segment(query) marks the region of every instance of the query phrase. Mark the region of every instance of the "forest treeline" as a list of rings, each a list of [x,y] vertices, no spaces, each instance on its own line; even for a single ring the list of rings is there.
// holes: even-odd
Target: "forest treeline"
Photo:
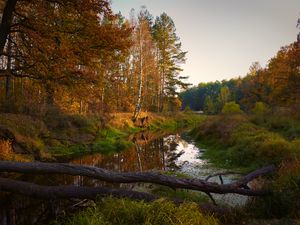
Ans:
[[[183,100],[183,108],[189,107],[194,110],[202,110],[209,114],[216,114],[221,112],[225,104],[229,102],[236,102],[244,112],[250,112],[256,107],[262,106],[276,112],[281,111],[300,114],[300,51],[299,44],[296,42],[281,48],[278,52],[275,57],[271,58],[265,68],[262,68],[258,62],[254,62],[251,66],[246,76],[227,80],[206,83],[202,83],[182,93],[181,96]]]
[[[113,14],[109,0],[21,0],[9,0],[0,4],[2,15],[0,33],[1,37],[0,50],[0,108],[2,112],[10,112],[43,115],[49,108],[54,107],[68,113],[94,114],[109,112],[132,112],[136,118],[141,110],[159,112],[180,109],[180,103],[177,92],[182,87],[186,87],[185,77],[181,76],[181,65],[186,59],[186,53],[182,50],[180,40],[176,33],[174,21],[164,12],[155,19],[144,6],[139,12],[131,11],[129,19],[125,19],[120,13]]]

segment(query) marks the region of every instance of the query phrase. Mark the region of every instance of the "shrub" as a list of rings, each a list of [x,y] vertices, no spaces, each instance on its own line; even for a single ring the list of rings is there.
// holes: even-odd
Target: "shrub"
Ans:
[[[275,178],[275,182],[269,184],[265,187],[272,190],[272,194],[263,198],[256,198],[252,205],[248,208],[249,212],[253,214],[253,213],[264,218],[268,217],[271,218],[285,218],[290,217],[299,218],[300,214],[300,162],[298,158],[290,159],[284,160],[281,164],[278,173]]]
[[[187,106],[182,110],[186,113],[192,113],[193,112],[191,108],[188,106]]]
[[[256,102],[254,108],[253,107],[252,112],[257,116],[261,116],[265,115],[268,111],[268,109],[265,103],[261,102]]]
[[[222,110],[222,113],[225,114],[232,114],[241,113],[241,110],[239,105],[234,102],[229,102],[225,104]]]
[[[229,158],[236,164],[240,166],[246,166],[252,165],[253,167],[260,166],[273,163],[278,164],[284,159],[289,157],[294,154],[293,147],[292,143],[286,140],[278,134],[270,132],[253,124],[248,122],[248,123],[243,124],[232,132],[230,140],[231,144]]]
[[[299,139],[292,141],[287,140],[279,134],[258,126],[250,122],[246,115],[242,114],[237,114],[233,115],[219,116],[209,118],[205,122],[195,129],[193,131],[194,136],[200,141],[208,144],[211,149],[218,148],[214,150],[211,150],[212,154],[208,152],[204,155],[209,156],[217,157],[221,155],[220,159],[227,162],[226,164],[233,166],[240,166],[247,167],[247,169],[254,169],[260,166],[273,163],[280,164],[282,160],[296,155],[300,153],[300,143]],[[216,143],[212,145],[208,142]]]
[[[247,118],[244,115],[240,114],[234,114],[236,115],[224,116],[213,116],[209,117],[203,122],[198,126],[192,130],[192,134],[197,138],[199,139],[203,138],[207,139],[207,137],[220,139],[221,142],[227,141],[231,134],[236,128],[237,127],[246,122],[247,122]]]

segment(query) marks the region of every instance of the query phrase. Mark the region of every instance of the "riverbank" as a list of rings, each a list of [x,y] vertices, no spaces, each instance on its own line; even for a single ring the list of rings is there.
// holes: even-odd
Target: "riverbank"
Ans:
[[[204,120],[206,116],[201,116],[190,113],[161,114],[148,113],[140,116],[147,117],[147,124],[142,126],[135,124],[131,121],[131,114],[127,113],[117,113],[91,117],[75,115],[66,115],[58,112],[54,112],[42,118],[35,117],[19,114],[0,114],[0,120],[1,156],[3,160],[31,161],[36,160],[48,161],[72,158],[79,155],[97,153],[95,152],[105,153],[121,151],[130,147],[133,143],[128,137],[144,130],[159,131],[170,131],[189,126],[193,127],[198,123]]]
[[[168,136],[168,132],[173,132],[182,128],[193,128],[192,134],[197,140],[202,149],[206,146],[206,151],[198,149],[202,156],[215,166],[221,169],[229,169],[245,172],[269,164],[276,164],[280,170],[273,178],[255,185],[263,185],[272,191],[272,195],[265,198],[257,198],[244,207],[234,209],[218,222],[210,216],[204,216],[198,211],[193,216],[201,218],[202,224],[263,224],[267,221],[278,221],[274,218],[280,218],[280,221],[294,221],[298,214],[298,200],[300,196],[300,189],[298,183],[300,171],[299,160],[296,155],[300,152],[298,143],[300,135],[297,124],[293,122],[288,123],[284,120],[268,119],[258,121],[253,117],[242,114],[231,115],[209,116],[195,115],[191,113],[170,114],[166,115],[148,114],[149,122],[145,128],[134,125],[130,119],[131,114],[110,114],[103,124],[103,118],[86,118],[74,116],[65,117],[62,124],[47,123],[40,119],[26,117],[27,121],[31,120],[29,124],[22,123],[25,118],[19,115],[11,114],[7,116],[6,124],[14,124],[5,134],[12,134],[20,140],[29,137],[24,134],[32,135],[30,140],[39,140],[45,146],[44,153],[46,157],[42,160],[58,160],[76,157],[72,163],[79,164],[85,164],[120,171],[142,171],[169,168],[168,161],[176,168],[179,164],[173,165],[182,155],[182,151],[176,147],[177,142],[188,147],[188,143],[173,141],[179,137],[175,134]],[[136,221],[151,221],[156,218],[147,217],[146,212],[154,205],[165,215],[188,224],[189,221],[172,213],[182,214],[187,209],[167,202],[149,204],[121,199],[106,199],[100,201],[93,207],[80,212],[68,214],[69,216],[57,221],[58,224],[91,224],[105,221],[110,224],[118,224],[123,217],[119,216],[119,211],[130,224],[131,215],[140,214],[145,215]],[[182,198],[190,202],[202,203],[208,200],[199,193],[176,190],[152,185],[150,192],[163,197]],[[78,182],[83,186],[98,185],[94,180],[78,178],[55,177],[51,179],[55,184],[59,183]],[[111,217],[106,217],[106,209],[115,207],[114,213],[116,220],[112,222]],[[60,149],[53,148],[48,144],[50,139],[59,143]],[[37,183],[45,183],[44,177],[40,177]],[[183,166],[187,166],[184,156],[181,160]],[[22,154],[34,158],[34,153]],[[286,129],[278,129],[279,125],[285,125]],[[21,160],[14,155],[10,160]],[[93,136],[90,142],[87,141],[89,136]],[[117,154],[108,154],[107,158],[104,153],[119,153]],[[126,188],[145,188],[138,186]],[[195,203],[188,203],[190,208]],[[122,148],[130,150],[121,152]],[[79,147],[80,151],[73,151]],[[124,208],[118,206],[122,203]],[[103,185],[99,180],[99,186]],[[168,211],[170,205],[172,210]],[[78,157],[85,154],[85,157]],[[143,147],[146,142],[147,147]],[[136,211],[131,207],[136,207]]]
[[[79,157],[70,163],[76,164],[84,164],[98,166],[104,168],[111,165],[110,169],[120,171],[129,171],[142,169],[146,171],[156,169],[162,170],[170,165],[169,163],[173,164],[180,155],[175,151],[176,145],[173,139],[178,139],[177,135],[172,135],[168,138],[168,133],[176,133],[183,129],[195,127],[207,117],[197,115],[190,113],[179,113],[177,114],[167,114],[163,115],[149,114],[149,126],[144,128],[136,126],[130,121],[130,114],[113,114],[99,133],[103,135],[99,142],[110,144],[116,142],[127,141],[129,136],[133,136],[128,140],[134,140],[135,146],[126,151],[116,153],[113,145],[109,147],[109,151],[100,151],[101,154],[94,154],[90,151],[84,151],[86,156]],[[94,210],[90,208],[83,212],[79,212],[73,216],[71,212],[67,217],[63,218],[56,223],[76,224],[80,224],[79,221],[86,221],[81,224],[91,224],[95,221],[99,224],[103,220],[110,224],[125,224],[119,221],[127,221],[128,224],[140,224],[141,221],[157,221],[155,217],[149,217],[152,213],[151,207],[157,209],[165,219],[163,224],[168,224],[169,218],[172,218],[174,224],[180,224],[183,222],[186,224],[217,224],[217,220],[210,215],[204,215],[199,211],[195,202],[199,203],[208,200],[200,193],[198,193],[151,185],[148,190],[163,198],[181,198],[191,202],[180,206],[177,206],[170,202],[161,200],[150,204],[123,199],[104,199],[96,203]],[[13,135],[19,137],[16,130],[25,135],[28,128],[35,139],[40,137],[42,141],[50,139],[34,132],[42,130],[50,137],[58,134],[49,129],[49,126],[41,120],[31,118],[30,124],[21,124],[24,118],[19,115],[8,115],[6,121],[16,126],[11,126],[14,131]],[[85,186],[100,186],[104,184],[100,181],[74,177],[74,178],[63,176],[49,176],[34,176],[20,177],[21,179],[32,180],[36,183],[49,184],[50,179],[52,184],[79,184]],[[107,215],[105,212],[115,206],[115,220],[111,221],[111,217],[97,217],[100,215]],[[82,131],[87,131],[95,122],[91,122],[89,126],[82,126]],[[32,208],[31,211],[38,218],[38,209]],[[102,154],[106,152],[114,152],[114,154],[108,154],[107,158]],[[143,147],[142,139],[147,141],[147,147]],[[67,129],[62,127],[61,133],[67,133]],[[81,131],[77,129],[72,133],[75,135]],[[48,202],[42,202],[38,207],[42,204],[47,206]],[[138,214],[142,216],[138,218],[132,216]],[[32,218],[28,212],[25,217]],[[76,119],[69,117],[68,122]],[[71,157],[80,156],[70,153]],[[96,163],[103,163],[102,165],[94,164]],[[62,135],[59,140],[62,142]],[[63,139],[72,137],[66,136]],[[132,208],[131,206],[137,207],[137,209]],[[167,148],[167,143],[170,148]],[[65,157],[66,154],[61,154]],[[57,202],[58,205],[62,203]]]
[[[260,116],[240,114],[226,115],[211,116],[191,132],[200,146],[207,149],[203,156],[216,166],[222,168],[245,172],[264,166],[272,164],[277,166],[278,172],[273,176],[261,181],[255,185],[262,186],[272,191],[270,196],[263,198],[258,198],[248,203],[245,207],[241,209],[242,214],[241,218],[248,220],[262,219],[261,223],[264,224],[263,220],[268,219],[275,222],[274,218],[282,220],[299,218],[300,194],[300,168],[299,164],[300,154],[300,122],[290,117],[275,115],[270,115]]]
[[[192,134],[198,142],[205,146],[210,150],[205,152],[204,157],[206,157],[217,166],[224,168],[241,168],[248,171],[271,164],[279,165],[284,161],[296,157],[300,151],[300,123],[296,121],[290,123],[291,119],[278,117],[276,121],[275,117],[266,118],[260,122],[257,121],[255,117],[242,114],[237,114],[235,115],[222,115],[209,117],[204,123],[200,124],[197,128],[193,129]],[[283,127],[284,125],[285,129],[278,129],[278,127]]]

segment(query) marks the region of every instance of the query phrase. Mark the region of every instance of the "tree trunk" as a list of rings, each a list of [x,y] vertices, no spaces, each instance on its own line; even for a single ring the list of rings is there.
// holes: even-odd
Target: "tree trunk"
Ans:
[[[48,83],[45,84],[46,98],[46,104],[50,106],[53,106],[54,104],[54,90],[52,86]]]
[[[143,55],[142,57],[143,51],[142,34],[142,30],[141,32],[142,27],[140,24],[139,33],[140,31],[139,36],[140,40],[139,44],[140,52],[139,51],[140,57],[140,65],[139,82],[138,97],[134,113],[132,121],[133,119],[134,123],[137,119],[141,111],[141,101],[142,97],[143,79]]]
[[[123,189],[114,189],[102,187],[91,187],[69,186],[46,186],[34,184],[27,182],[21,181],[17,181],[5,178],[0,178],[0,191],[10,192],[34,198],[49,200],[68,199],[83,199],[96,200],[100,197],[106,197],[111,196],[119,198],[129,198],[135,200],[142,200],[148,202],[154,201],[160,198],[160,197],[152,194],[146,193]],[[221,207],[211,204],[207,203],[199,204],[199,208],[202,213],[214,214],[220,216],[226,215],[229,211]],[[180,199],[170,199],[176,204],[181,204],[186,202]]]
[[[9,103],[11,96],[11,90],[12,76],[11,71],[12,67],[11,62],[12,62],[11,55],[11,42],[8,38],[7,49],[7,62],[6,69],[7,73],[6,78],[6,84],[5,88],[6,92],[6,101]]]
[[[0,178],[0,191],[10,192],[27,196],[42,199],[68,199],[72,198],[81,199],[87,199],[96,200],[96,197],[103,196],[126,197],[137,200],[141,200],[152,201],[158,199],[158,197],[151,194],[123,189],[114,189],[102,187],[91,187],[69,186],[44,186],[22,181],[17,181],[10,179],[4,178]]]
[[[268,191],[264,190],[253,190],[247,187],[248,183],[258,177],[275,172],[275,166],[270,166],[259,169],[243,177],[239,180],[228,184],[219,184],[199,179],[194,179],[180,178],[173,176],[166,175],[156,172],[133,172],[123,173],[111,171],[95,167],[74,165],[70,164],[50,163],[26,163],[16,162],[0,161],[0,171],[5,172],[12,172],[36,174],[60,174],[79,175],[114,183],[136,183],[140,182],[157,184],[167,186],[173,188],[180,188],[200,191],[206,193],[214,193],[221,194],[234,193],[249,196],[262,196],[268,194]]]
[[[7,0],[3,12],[0,28],[0,56],[2,56],[4,51],[5,43],[6,45],[7,38],[9,34],[13,19],[13,13],[15,9],[17,2],[17,0]]]

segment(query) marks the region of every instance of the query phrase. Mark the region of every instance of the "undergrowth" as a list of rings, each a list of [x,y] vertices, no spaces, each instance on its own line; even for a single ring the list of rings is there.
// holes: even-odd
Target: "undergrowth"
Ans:
[[[18,154],[14,153],[12,146],[12,142],[8,140],[0,140],[0,160],[9,161],[14,161],[25,162],[33,160],[27,155],[22,154]]]
[[[212,117],[192,131],[198,142],[209,148],[209,150],[204,153],[204,157],[208,158],[214,163],[220,166],[225,167],[238,168],[242,167],[251,170],[258,167],[270,164],[274,164],[279,165],[284,159],[297,156],[300,152],[299,139],[289,140],[278,133],[272,132],[264,127],[253,124],[246,115],[233,115],[229,116],[222,116]]]
[[[217,220],[211,216],[203,215],[199,210],[197,204],[193,203],[185,203],[178,206],[171,202],[164,200],[158,200],[151,203],[139,202],[126,199],[105,198],[97,203],[96,207],[87,209],[72,216],[71,218],[56,222],[56,224],[69,225],[118,225],[195,225],[215,225],[219,224]]]
[[[300,141],[298,127],[299,121],[292,118],[283,118],[274,116],[255,119],[246,115],[230,115],[228,116],[219,116],[211,117],[192,132],[198,141],[199,145],[205,146],[208,150],[204,153],[204,157],[208,158],[214,165],[221,167],[238,169],[247,172],[266,165],[275,164],[279,170],[272,178],[260,182],[260,186],[271,191],[271,194],[262,198],[256,198],[247,205],[244,209],[249,218],[271,219],[286,218],[299,218],[300,214],[300,151]]]

